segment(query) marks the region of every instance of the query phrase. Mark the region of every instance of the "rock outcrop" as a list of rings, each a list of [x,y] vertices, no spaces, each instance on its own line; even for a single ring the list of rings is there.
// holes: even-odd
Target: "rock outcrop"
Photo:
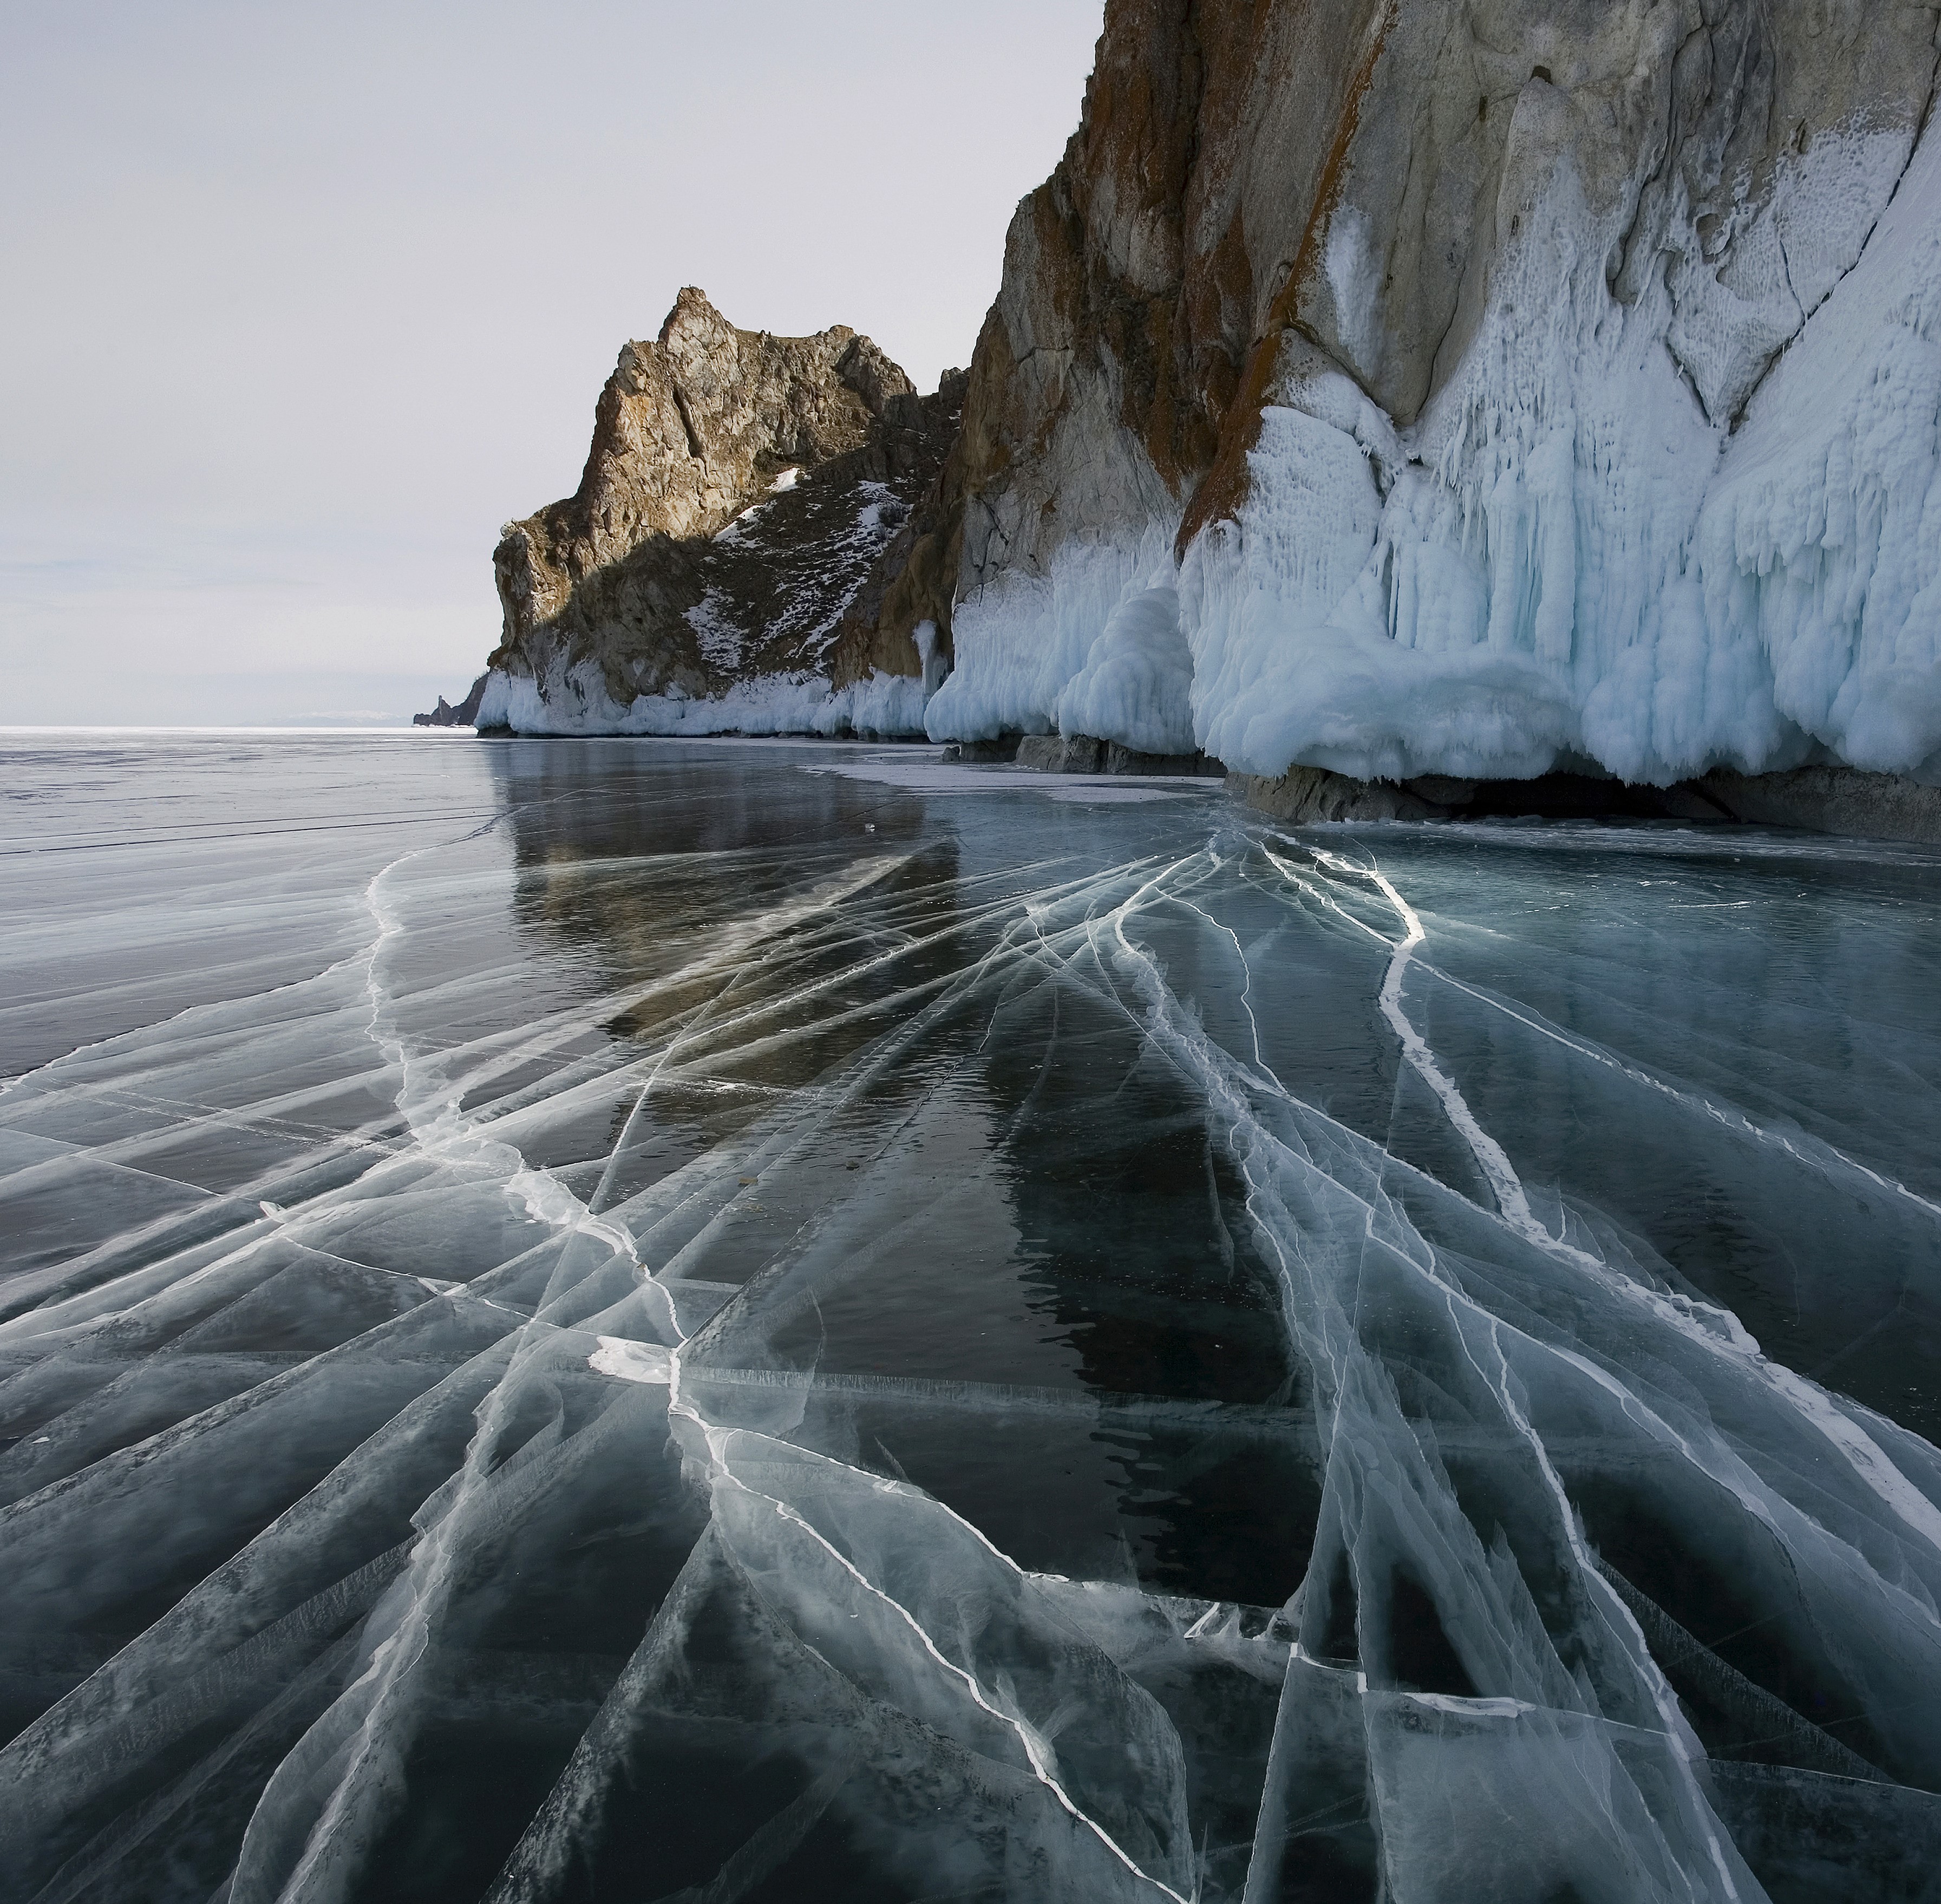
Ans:
[[[948,665],[949,609],[898,583],[911,568],[914,512],[935,488],[956,431],[964,380],[959,373],[926,398],[870,340],[842,326],[801,339],[737,330],[692,288],[682,291],[656,341],[628,343],[599,399],[591,454],[575,495],[506,527],[494,559],[504,621],[502,643],[490,659],[480,724],[529,732],[920,730],[925,665]]]
[[[489,675],[489,671],[476,677],[466,695],[455,707],[441,694],[433,710],[411,717],[414,726],[448,727],[475,726]]]
[[[1527,778],[1576,760],[1626,782],[1667,785],[1720,769],[1750,776],[1823,761],[1930,778],[1941,738],[1941,138],[1926,130],[1936,77],[1936,7],[1842,0],[1392,1],[1111,0],[1079,132],[1010,227],[1002,289],[978,343],[937,546],[958,538],[952,677],[928,709],[932,736],[969,742],[1060,728],[1148,751],[1201,749],[1257,779],[1311,767],[1360,780]]]

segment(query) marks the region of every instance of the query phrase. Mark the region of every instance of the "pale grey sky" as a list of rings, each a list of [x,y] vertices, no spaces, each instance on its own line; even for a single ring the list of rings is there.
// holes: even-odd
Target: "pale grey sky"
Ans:
[[[497,638],[489,556],[501,522],[572,491],[583,461],[595,396],[622,341],[653,334],[680,285],[698,283],[735,323],[793,334],[843,321],[869,332],[925,387],[967,354],[1000,276],[1003,231],[1016,201],[1047,174],[1077,121],[1101,0],[837,0],[685,6],[664,0],[309,5],[218,0],[0,0],[0,722],[258,722],[352,714],[399,716],[466,684]]]

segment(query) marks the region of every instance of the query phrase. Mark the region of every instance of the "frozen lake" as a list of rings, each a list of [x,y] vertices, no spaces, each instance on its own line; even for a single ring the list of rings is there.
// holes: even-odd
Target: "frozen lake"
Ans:
[[[1534,1904],[1928,1897],[1941,1844],[1941,856],[1749,830],[1536,824],[1276,829],[1203,783],[1096,782],[938,765],[934,751],[760,743],[13,733],[0,740],[0,1895],[77,1904],[1163,1899]]]

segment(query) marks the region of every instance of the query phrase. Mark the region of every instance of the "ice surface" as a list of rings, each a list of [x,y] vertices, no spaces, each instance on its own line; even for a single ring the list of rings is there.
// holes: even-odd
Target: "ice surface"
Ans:
[[[1625,272],[1627,208],[1594,213],[1563,162],[1520,241],[1496,260],[1475,337],[1420,418],[1399,429],[1338,369],[1290,335],[1249,461],[1249,491],[1236,516],[1198,534],[1178,568],[1131,556],[1164,535],[1164,523],[1074,536],[1044,578],[1004,574],[959,611],[957,675],[928,712],[933,738],[1062,727],[1145,748],[1156,733],[1250,773],[1276,776],[1296,762],[1364,777],[1533,776],[1573,755],[1631,780],[1666,783],[1721,764],[1757,773],[1827,756],[1880,771],[1941,772],[1941,131],[1923,137],[1855,124],[1781,159],[1769,193],[1735,215],[1724,259],[1695,235],[1653,269]],[[1380,269],[1347,213],[1331,228],[1325,264],[1347,347],[1380,294]],[[1154,589],[1177,587],[1178,631],[1166,628]],[[1116,621],[1140,600],[1137,640]]]
[[[503,742],[10,742],[9,1085],[0,1095],[2,1889],[22,1898],[185,1900],[787,1896],[1427,1900],[1916,1898],[1941,1845],[1941,1304],[1933,855],[1775,835],[1567,825],[1272,829],[1193,782],[1111,789],[871,749],[638,740]]]
[[[863,753],[829,763],[808,764],[808,770],[935,796],[1016,794],[1041,802],[1092,806],[1186,799],[1224,788],[1224,779],[1202,776],[1105,775],[1047,775],[1034,770],[1010,766],[964,766],[925,757],[923,750],[898,749],[891,753]]]

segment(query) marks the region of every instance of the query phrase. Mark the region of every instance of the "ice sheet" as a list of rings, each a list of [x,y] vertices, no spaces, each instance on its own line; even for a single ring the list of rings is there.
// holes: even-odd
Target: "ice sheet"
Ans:
[[[9,743],[29,861],[0,949],[29,1060],[0,1096],[0,1538],[9,1896],[258,1900],[736,1893],[1258,1899],[1313,1885],[1409,1900],[1912,1896],[1941,1833],[1941,1412],[1933,856],[1759,834],[1569,825],[1274,830],[1197,786],[1084,786],[886,750],[567,739],[420,748],[362,741]],[[129,982],[166,952],[182,975],[142,1018]],[[182,1189],[153,1205],[100,1195],[123,1174]],[[344,823],[272,833],[277,800]]]

